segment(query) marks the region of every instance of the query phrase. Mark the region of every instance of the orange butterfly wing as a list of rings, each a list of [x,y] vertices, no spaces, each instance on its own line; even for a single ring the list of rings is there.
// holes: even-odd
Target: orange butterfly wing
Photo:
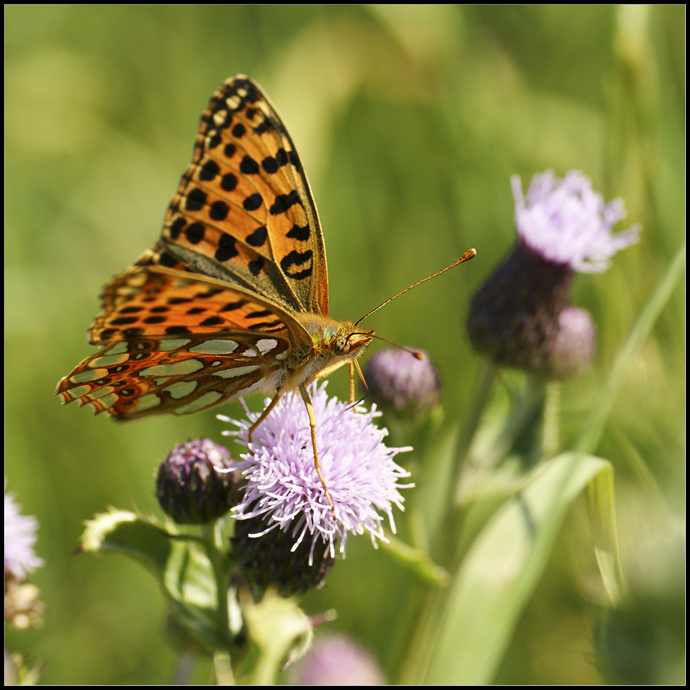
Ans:
[[[166,216],[160,243],[164,266],[182,262],[195,271],[253,290],[295,311],[328,314],[328,283],[324,244],[315,205],[300,160],[288,131],[266,96],[255,83],[245,77],[238,76],[225,82],[213,97],[202,117],[192,162],[183,176]]]

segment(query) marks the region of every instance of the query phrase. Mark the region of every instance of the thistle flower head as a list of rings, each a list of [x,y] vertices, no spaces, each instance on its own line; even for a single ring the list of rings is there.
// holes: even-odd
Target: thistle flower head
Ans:
[[[615,235],[611,233],[612,226],[625,215],[622,199],[605,204],[600,195],[592,190],[591,181],[579,171],[571,171],[561,181],[549,171],[534,177],[525,199],[518,176],[511,179],[516,203],[515,221],[519,239],[513,251],[489,277],[472,298],[467,323],[471,343],[478,352],[488,356],[496,363],[529,371],[553,378],[565,378],[583,370],[594,354],[595,338],[590,318],[577,312],[562,313],[570,307],[570,289],[575,272],[601,272],[607,268],[613,254],[638,240],[640,229],[637,225]]]
[[[579,171],[571,171],[560,181],[551,170],[532,178],[526,199],[523,194],[520,178],[513,175],[511,182],[516,206],[515,221],[517,232],[524,243],[543,258],[553,264],[566,265],[573,270],[581,272],[603,272],[610,264],[610,257],[620,250],[638,241],[641,227],[636,225],[615,235],[611,233],[612,226],[626,216],[622,198],[605,204],[601,195],[593,190],[591,180]]]
[[[296,551],[304,540],[309,544],[310,566],[318,543],[326,546],[325,553],[334,558],[337,544],[343,555],[348,535],[368,532],[375,546],[377,540],[386,540],[382,526],[386,516],[394,533],[393,505],[402,509],[403,498],[399,490],[412,485],[400,485],[399,480],[410,475],[393,461],[395,455],[410,448],[387,448],[382,441],[388,432],[373,425],[373,420],[380,415],[376,410],[354,409],[335,398],[328,398],[325,383],[311,385],[310,391],[316,422],[316,436],[320,467],[335,509],[334,518],[316,471],[308,415],[301,396],[291,393],[285,394],[267,418],[253,431],[251,444],[247,440],[250,426],[260,415],[248,412],[249,419],[240,421],[219,417],[236,425],[239,431],[224,433],[236,435],[239,443],[248,447],[238,465],[247,482],[242,501],[232,510],[236,520],[252,520],[258,529],[250,536],[258,538],[273,530],[280,529],[291,542],[291,551]]]
[[[208,439],[200,439],[177,445],[169,454],[158,470],[156,489],[157,496],[162,509],[179,524],[205,524],[220,517],[229,511],[232,503],[232,494],[236,487],[239,477],[237,472],[228,470],[234,467],[230,454],[226,448]],[[227,470],[220,473],[218,469]]]
[[[389,410],[403,417],[418,419],[427,413],[439,402],[441,394],[440,380],[436,368],[427,355],[423,353],[423,359],[418,359],[409,353],[400,349],[387,348],[379,351],[368,361],[364,374],[372,399],[385,410]]]

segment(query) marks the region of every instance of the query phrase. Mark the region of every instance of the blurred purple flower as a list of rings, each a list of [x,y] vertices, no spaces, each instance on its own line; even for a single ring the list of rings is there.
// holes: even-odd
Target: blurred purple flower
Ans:
[[[525,200],[519,176],[512,176],[511,183],[516,206],[515,221],[517,232],[524,243],[546,260],[555,264],[564,264],[578,272],[603,272],[610,264],[610,257],[620,250],[638,241],[641,228],[638,224],[615,235],[611,233],[611,227],[626,215],[622,198],[605,204],[601,195],[593,190],[591,180],[579,171],[571,171],[560,181],[551,170],[533,177]]]
[[[306,408],[300,396],[292,393],[286,394],[253,434],[252,440],[237,466],[247,481],[243,499],[233,510],[233,517],[239,520],[263,518],[264,530],[251,536],[258,537],[277,528],[289,533],[294,541],[293,552],[306,539],[312,542],[310,562],[317,539],[325,543],[332,558],[338,541],[340,553],[344,554],[348,533],[359,534],[368,532],[374,545],[377,539],[386,541],[382,524],[386,516],[394,533],[393,504],[403,510],[403,498],[398,490],[414,485],[400,485],[399,480],[410,475],[393,461],[394,456],[411,448],[387,448],[382,441],[388,432],[375,426],[372,420],[380,415],[373,405],[370,412],[360,407],[356,413],[348,404],[327,396],[325,382],[319,386],[315,383],[310,388],[316,422],[317,445],[321,470],[336,511],[334,518],[315,469],[310,429]],[[238,444],[247,445],[248,429],[260,414],[247,411],[249,420],[236,421],[219,415],[220,420],[231,422],[240,428],[238,432],[223,432],[239,437]]]
[[[4,563],[5,571],[9,571],[16,579],[23,580],[27,574],[43,564],[43,560],[35,555],[33,548],[37,537],[38,522],[33,516],[22,516],[19,511],[19,507],[11,493],[5,493],[4,514],[4,535],[5,539],[4,554]]]
[[[574,306],[566,306],[558,317],[558,330],[550,351],[550,369],[561,378],[567,378],[583,373],[588,367],[596,352],[597,336],[596,327],[588,311]]]
[[[618,251],[638,241],[641,228],[637,225],[615,235],[611,231],[613,225],[625,216],[622,199],[605,204],[601,196],[592,190],[591,181],[579,171],[571,171],[561,180],[549,171],[534,177],[525,200],[518,176],[511,178],[516,205],[515,220],[519,240],[513,251],[492,273],[472,298],[467,321],[468,334],[475,350],[491,358],[495,363],[526,370],[551,378],[566,378],[584,370],[595,354],[596,339],[592,319],[581,312],[569,312],[571,284],[575,272],[602,272],[609,266],[611,257]]]
[[[316,641],[313,649],[298,664],[296,674],[295,685],[385,685],[386,681],[373,655],[360,645],[346,637],[341,635],[331,635]]]
[[[426,353],[422,353],[423,359],[416,359],[412,354],[400,349],[387,348],[379,351],[368,361],[364,374],[373,400],[385,410],[390,410],[404,417],[419,418],[431,410],[440,401],[441,389],[438,372]]]

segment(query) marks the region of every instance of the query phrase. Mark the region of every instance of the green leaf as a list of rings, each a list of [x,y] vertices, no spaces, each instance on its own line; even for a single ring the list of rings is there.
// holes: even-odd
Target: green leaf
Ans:
[[[313,638],[313,629],[309,619],[298,606],[294,598],[286,599],[269,589],[259,603],[255,604],[248,590],[240,594],[241,605],[251,644],[251,648],[240,673],[239,683],[257,685],[275,684],[277,674],[287,663],[291,663],[305,654],[311,646]]]
[[[158,581],[173,616],[188,633],[211,651],[220,648],[227,648],[227,633],[218,630],[217,593],[213,568],[205,551],[198,539],[181,534],[171,525],[163,525],[156,520],[127,511],[111,509],[107,513],[99,514],[86,523],[86,528],[81,539],[81,551],[95,554],[117,552],[126,554],[144,566]]]
[[[170,556],[171,543],[162,526],[151,519],[143,518],[132,512],[110,508],[107,513],[97,514],[92,520],[86,521],[86,527],[81,537],[81,551],[95,553],[121,552],[133,557],[153,573],[158,574],[163,570]]]
[[[389,536],[387,542],[382,541],[379,547],[422,582],[435,587],[442,587],[447,585],[449,579],[448,572],[441,566],[434,563],[426,550],[408,545],[395,537]]]
[[[428,684],[485,684],[491,682],[521,613],[540,579],[551,553],[566,511],[584,490],[588,489],[598,500],[590,503],[596,512],[594,520],[602,524],[601,553],[611,553],[612,544],[604,537],[615,533],[610,507],[613,503],[612,467],[608,461],[586,454],[564,453],[541,467],[518,493],[499,508],[469,548],[450,589],[437,632],[437,639],[423,683]],[[616,568],[609,568],[607,576],[615,579],[621,572]],[[617,554],[609,560],[617,563]]]
[[[676,254],[638,318],[619,353],[606,384],[580,437],[575,444],[576,450],[591,452],[595,450],[603,433],[604,427],[624,378],[625,373],[633,357],[642,346],[671,296],[685,269],[686,248],[684,240]]]

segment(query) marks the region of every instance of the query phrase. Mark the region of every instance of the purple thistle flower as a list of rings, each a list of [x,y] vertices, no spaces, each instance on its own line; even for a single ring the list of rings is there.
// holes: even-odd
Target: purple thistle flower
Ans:
[[[638,224],[613,236],[611,227],[626,215],[622,198],[605,204],[601,195],[593,190],[591,180],[579,171],[571,171],[560,181],[551,170],[534,176],[525,199],[519,176],[512,176],[511,184],[516,205],[515,222],[517,231],[522,241],[536,253],[550,263],[569,266],[573,270],[581,272],[603,272],[610,264],[610,257],[620,250],[638,241],[641,228]]]
[[[373,406],[370,412],[360,407],[357,413],[347,404],[326,395],[326,382],[310,387],[316,423],[317,445],[321,470],[336,511],[334,518],[315,469],[310,429],[306,408],[300,396],[292,393],[283,396],[272,412],[253,433],[252,442],[247,444],[248,429],[260,414],[247,411],[249,419],[238,421],[219,416],[239,427],[239,431],[223,433],[238,436],[238,443],[249,446],[237,466],[247,481],[243,499],[233,510],[233,516],[240,521],[261,518],[263,529],[250,536],[257,538],[277,528],[288,534],[293,543],[291,551],[295,551],[304,540],[311,541],[309,560],[310,566],[317,541],[324,542],[331,557],[335,556],[336,542],[340,542],[339,551],[344,555],[348,533],[369,533],[375,547],[377,540],[387,541],[383,531],[383,522],[386,516],[394,533],[395,527],[391,506],[396,505],[402,510],[403,498],[398,490],[414,485],[400,485],[397,480],[410,475],[393,461],[394,455],[412,448],[388,448],[382,442],[388,431],[376,427],[372,420],[380,415]]]
[[[513,251],[489,277],[472,298],[467,323],[471,343],[478,352],[488,356],[496,363],[529,371],[551,378],[566,378],[584,370],[594,354],[596,342],[592,324],[585,324],[581,314],[562,314],[570,305],[570,289],[575,272],[601,272],[607,268],[613,254],[639,240],[640,229],[637,225],[615,235],[611,233],[611,227],[625,215],[622,199],[604,204],[602,196],[592,190],[591,181],[579,171],[571,171],[561,181],[549,171],[534,177],[525,200],[518,176],[511,178],[516,205],[515,219],[519,240]]]
[[[342,635],[330,635],[316,641],[314,648],[297,664],[294,685],[385,685],[386,681],[376,660],[370,652],[352,640]]]
[[[19,511],[19,505],[15,502],[13,494],[5,492],[4,515],[4,567],[7,574],[8,570],[13,577],[19,580],[24,580],[27,574],[43,564],[43,560],[35,555],[33,548],[37,537],[38,522],[33,516],[22,516]]]
[[[403,417],[418,419],[431,410],[440,400],[441,388],[438,372],[426,353],[421,361],[402,349],[385,348],[379,351],[368,361],[364,374],[373,400],[385,410],[390,410]]]

